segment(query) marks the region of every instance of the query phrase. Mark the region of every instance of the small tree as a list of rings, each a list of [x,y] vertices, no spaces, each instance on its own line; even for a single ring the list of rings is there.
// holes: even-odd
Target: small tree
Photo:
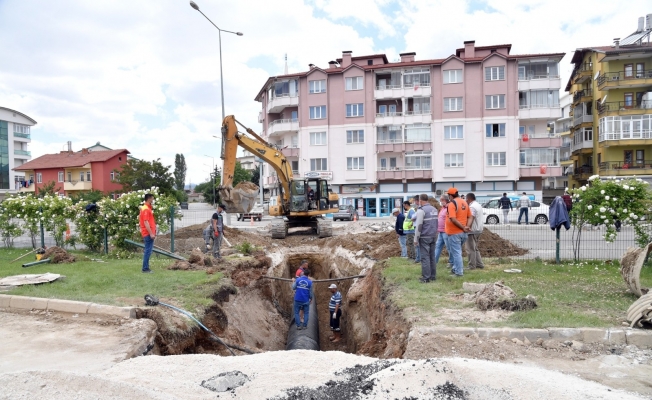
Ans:
[[[174,174],[175,186],[178,191],[185,191],[185,183],[187,168],[184,155],[182,154],[175,154],[175,163]]]
[[[172,195],[174,190],[174,178],[169,170],[170,166],[164,166],[159,159],[152,161],[132,159],[120,166],[120,170],[115,171],[119,173],[117,177],[117,182],[122,185],[124,192],[131,192],[141,190],[147,190],[153,187],[157,187],[160,194]]]
[[[236,186],[238,183],[243,182],[251,181],[252,177],[252,172],[248,170],[244,169],[239,161],[237,161],[235,167],[233,181],[233,186]]]
[[[54,181],[45,182],[41,188],[37,189],[37,196],[42,198],[46,196],[52,196],[57,195],[57,194],[61,189],[61,187],[57,187],[55,182]]]

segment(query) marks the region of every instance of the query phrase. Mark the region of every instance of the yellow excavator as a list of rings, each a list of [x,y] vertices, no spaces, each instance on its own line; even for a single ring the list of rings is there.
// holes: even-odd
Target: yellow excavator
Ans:
[[[236,153],[239,145],[271,166],[276,173],[278,179],[277,196],[270,198],[269,215],[277,217],[271,221],[271,238],[286,238],[289,228],[298,227],[312,227],[319,237],[332,237],[332,221],[324,218],[326,214],[338,212],[339,196],[331,192],[325,179],[315,178],[295,179],[290,165],[280,148],[267,142],[252,130],[236,120],[234,116],[225,116],[222,126],[222,142],[221,157],[224,162],[221,186],[218,188],[221,200],[226,206],[226,211],[230,213],[248,213],[254,205],[259,194],[257,189],[253,190],[245,188],[233,187],[233,180],[236,163]],[[238,125],[242,127],[250,137],[238,130]]]

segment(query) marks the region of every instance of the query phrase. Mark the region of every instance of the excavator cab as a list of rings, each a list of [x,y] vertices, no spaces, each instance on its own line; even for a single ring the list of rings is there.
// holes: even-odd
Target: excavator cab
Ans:
[[[315,178],[311,178],[303,180],[292,180],[291,185],[291,197],[290,212],[303,212],[325,210],[329,209],[330,205],[328,184],[326,180]]]

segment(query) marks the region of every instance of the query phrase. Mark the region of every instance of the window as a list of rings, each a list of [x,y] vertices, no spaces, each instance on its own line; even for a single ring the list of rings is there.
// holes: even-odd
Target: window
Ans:
[[[377,144],[394,143],[402,143],[402,130],[401,126],[378,126],[377,129]]]
[[[347,157],[347,170],[363,170],[364,168],[364,157]]]
[[[119,175],[119,173],[113,171],[111,172],[110,173],[110,181],[114,182],[115,181],[118,179]]]
[[[486,67],[485,70],[485,81],[502,80],[506,79],[505,78],[504,73],[504,66],[501,66],[497,67]]]
[[[29,135],[30,133],[30,126],[14,123],[14,133],[16,133],[22,135]]]
[[[419,124],[406,125],[405,130],[405,141],[409,143],[410,142],[431,142],[431,129],[429,124],[417,123]]]
[[[445,70],[443,71],[444,77],[444,84],[461,83],[463,82],[462,74],[462,70],[460,69],[456,69],[458,70]]]
[[[91,182],[91,173],[92,172],[88,171],[86,173],[86,180],[87,182]]]
[[[520,151],[520,167],[538,167],[542,165],[553,166],[560,166],[559,156],[560,152],[558,148],[554,149],[529,148]]]
[[[73,173],[69,172],[67,174],[67,180],[68,182],[72,182],[72,174]]]
[[[414,98],[411,105],[412,107],[412,114],[417,115],[430,114],[430,97],[423,97],[419,98]]]
[[[430,72],[429,68],[413,68],[415,69],[404,70],[403,75],[404,87],[414,87],[416,88],[420,86],[430,86]]]
[[[58,182],[64,182],[64,173],[63,171],[59,171],[58,174]]]
[[[312,81],[309,81],[309,93],[325,93],[326,91],[326,80],[316,80]]]
[[[530,91],[523,91],[519,92],[519,109],[534,108],[547,108],[545,107],[555,108],[559,107],[559,90],[534,90]],[[576,111],[573,116],[578,117],[578,113]]]
[[[309,118],[312,119],[325,119],[326,117],[326,106],[312,106],[310,107],[309,108]]]
[[[327,169],[327,159],[325,158],[318,158],[314,159],[310,159],[311,169],[311,171],[326,171]]]
[[[386,158],[381,158],[380,161],[380,165],[379,169],[382,171],[391,170],[399,170],[401,169],[397,167],[397,158],[395,157],[391,157],[388,159]],[[389,159],[389,163],[388,162]]]
[[[624,67],[624,76],[626,79],[630,79],[633,78],[633,64],[625,64]]]
[[[347,135],[347,143],[364,143],[364,130],[350,130],[346,131]]]
[[[293,173],[293,174],[297,175],[299,172],[299,161],[297,160],[293,161],[291,161],[291,166]]]
[[[636,78],[638,78],[639,79],[644,77],[645,68],[645,64],[643,63],[636,63]]]
[[[42,183],[42,173],[36,173],[37,179],[37,183]]]
[[[290,81],[277,82],[272,85],[269,92],[269,97],[270,99],[282,97],[293,97],[297,96],[298,92],[298,80],[288,80]]]
[[[505,95],[486,95],[485,97],[486,109],[500,109],[505,108]]]
[[[633,105],[633,93],[629,92],[628,93],[624,93],[624,106],[627,108],[631,108]]]
[[[419,151],[415,151],[410,153],[409,152],[405,154],[405,169],[414,169],[423,170],[432,169],[432,157],[430,153],[426,152]]]
[[[359,90],[363,89],[363,78],[361,77],[352,77],[350,78],[345,78],[345,90],[349,91],[352,90]]]
[[[488,138],[505,137],[505,123],[501,123],[497,124],[486,124],[486,137]]]
[[[444,98],[444,112],[457,111],[462,111],[463,109],[462,100],[464,99],[461,97],[457,97],[455,98]]]
[[[364,114],[364,110],[363,103],[358,103],[356,104],[347,104],[346,107],[346,117],[356,117],[363,116]]]
[[[464,160],[463,162],[464,154],[462,153],[450,153],[444,155],[445,157],[445,167],[448,168],[452,168],[463,167],[464,165]]]
[[[644,162],[644,150],[636,150],[636,163],[639,164],[643,164]]]
[[[456,125],[452,126],[445,126],[444,128],[444,132],[445,136],[444,139],[448,140],[451,139],[463,139],[463,125]]]
[[[326,133],[327,132],[311,132],[310,135],[310,145],[325,145],[327,144]]]
[[[80,172],[80,181],[83,182],[84,182],[85,178],[84,180],[85,175],[84,172]]]
[[[506,152],[488,152],[487,155],[487,166],[505,166],[506,164]]]

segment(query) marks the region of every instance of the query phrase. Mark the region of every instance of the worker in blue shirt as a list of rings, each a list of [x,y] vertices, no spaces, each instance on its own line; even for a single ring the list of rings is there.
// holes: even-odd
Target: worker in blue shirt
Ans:
[[[294,303],[294,310],[295,322],[298,330],[306,329],[309,319],[309,307],[314,297],[312,285],[313,287],[313,282],[309,279],[310,271],[309,269],[305,269],[303,275],[298,278],[293,278],[292,289],[295,290]],[[304,317],[303,326],[301,324],[300,311],[303,310]]]

